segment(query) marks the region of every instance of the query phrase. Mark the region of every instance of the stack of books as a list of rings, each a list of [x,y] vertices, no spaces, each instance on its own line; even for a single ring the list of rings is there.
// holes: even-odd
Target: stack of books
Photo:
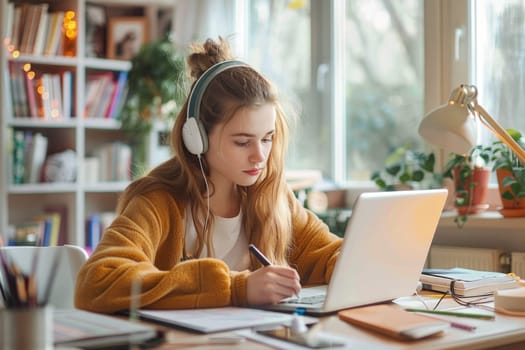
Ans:
[[[518,287],[518,283],[515,277],[501,272],[483,271],[455,267],[448,269],[424,269],[420,278],[424,290],[429,290],[441,292],[451,292],[451,283],[454,287],[454,294],[460,296],[474,296],[494,293],[496,290],[514,288]]]

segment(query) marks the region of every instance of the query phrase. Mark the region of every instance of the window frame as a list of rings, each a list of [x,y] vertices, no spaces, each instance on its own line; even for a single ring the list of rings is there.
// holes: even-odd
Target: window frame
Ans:
[[[463,83],[472,84],[472,71],[470,67],[473,37],[468,31],[470,8],[471,4],[469,0],[425,0],[424,5],[424,108],[425,114],[447,102],[452,90]],[[345,85],[343,80],[336,77],[344,76],[345,70],[344,50],[337,51],[336,48],[344,47],[344,32],[336,29],[344,25],[346,0],[331,0],[319,2],[312,1],[312,14],[319,14],[312,17],[312,32],[318,33],[312,39],[312,51],[330,52],[328,60],[319,55],[312,55],[312,70],[318,69],[328,61],[329,67],[325,77],[329,83],[329,87],[321,102],[328,110],[331,120],[331,171],[334,182],[349,191],[347,204],[351,206],[360,192],[378,190],[371,180],[353,180],[347,178],[346,167],[345,130],[343,126],[345,122]],[[236,0],[236,12],[245,18],[236,22],[237,33],[242,33],[248,28],[246,12],[249,5],[244,0]],[[434,149],[437,156],[437,169],[443,169],[448,153],[441,149]],[[499,199],[496,186],[491,185],[490,202],[496,204]],[[246,56],[247,43],[242,41],[238,48],[241,55]],[[320,10],[318,6],[324,6],[329,4],[329,11]],[[330,38],[324,41],[324,46],[320,47],[319,38]],[[246,40],[247,35],[241,35],[242,40]],[[328,19],[330,26],[325,25]]]

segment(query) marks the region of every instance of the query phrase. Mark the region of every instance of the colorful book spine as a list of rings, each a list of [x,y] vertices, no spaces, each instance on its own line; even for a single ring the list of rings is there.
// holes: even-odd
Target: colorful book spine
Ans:
[[[23,130],[15,130],[13,140],[13,184],[23,184],[25,176],[25,138]]]

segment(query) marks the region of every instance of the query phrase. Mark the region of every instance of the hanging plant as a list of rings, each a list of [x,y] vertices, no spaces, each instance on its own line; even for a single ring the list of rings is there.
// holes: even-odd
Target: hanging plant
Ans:
[[[128,88],[127,99],[119,118],[121,122],[121,129],[125,132],[133,147],[133,172],[136,176],[145,168],[147,137],[155,120],[171,120],[175,118],[185,97],[185,63],[184,58],[176,53],[173,43],[168,40],[160,40],[144,44],[131,60],[132,65],[128,75],[127,90]]]

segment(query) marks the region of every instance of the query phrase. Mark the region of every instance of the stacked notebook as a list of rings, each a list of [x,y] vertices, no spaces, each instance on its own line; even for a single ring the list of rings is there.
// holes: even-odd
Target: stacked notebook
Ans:
[[[120,318],[110,316],[76,309],[56,309],[53,316],[54,322],[54,345],[60,348],[64,347],[67,348],[72,347],[85,349],[116,348],[122,346],[128,346],[140,344],[155,343],[159,335],[154,327]]]
[[[452,283],[453,285],[455,294],[461,296],[473,296],[490,294],[497,290],[503,289],[516,288],[518,284],[515,278],[507,274],[500,272],[483,271],[461,268],[456,268],[446,269],[423,269],[420,279],[424,290],[429,290],[441,292],[450,292]]]

